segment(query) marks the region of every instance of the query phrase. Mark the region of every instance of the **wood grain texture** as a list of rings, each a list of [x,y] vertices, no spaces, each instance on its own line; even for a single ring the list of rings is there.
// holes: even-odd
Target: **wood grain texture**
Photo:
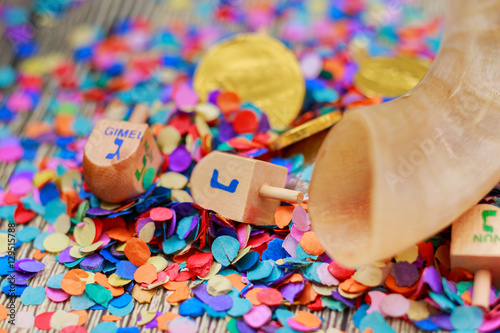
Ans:
[[[50,25],[36,28],[36,35],[41,44],[41,53],[60,52],[70,55],[70,50],[66,42],[66,35],[71,28],[83,23],[93,23],[102,25],[105,30],[109,30],[113,22],[120,18],[127,16],[140,16],[148,18],[152,21],[154,27],[160,26],[166,22],[188,21],[195,25],[210,19],[194,15],[189,8],[175,5],[173,0],[160,1],[148,0],[92,0],[72,10],[60,21],[54,22]],[[135,326],[140,313],[144,309],[166,312],[178,310],[164,300],[170,293],[159,287],[150,304],[136,304],[133,312],[118,322],[118,326]],[[30,122],[42,120],[47,111],[47,106],[54,93],[53,83],[49,82],[46,86],[42,99],[34,111],[22,115],[9,125],[14,134],[21,135],[26,124]],[[335,327],[350,332],[359,332],[352,322],[352,311],[339,312],[324,310],[315,313],[325,319],[325,328]],[[45,270],[30,280],[30,285],[37,286],[45,286],[49,277],[55,274],[60,274],[68,271],[65,267],[55,262],[55,256],[49,254],[43,258],[42,262],[46,264]],[[69,310],[70,306],[69,300],[59,305],[46,299],[40,306],[23,306],[18,297],[16,311],[26,311],[36,315],[48,311]],[[200,332],[226,332],[226,320],[214,320],[205,315],[196,320]],[[14,60],[8,40],[2,35],[0,42],[0,64],[13,64]],[[442,10],[439,0],[417,0],[415,5],[423,5],[429,15],[438,15]],[[412,333],[421,332],[412,325],[400,320],[388,320],[397,332]],[[0,164],[0,185],[5,186],[15,167],[14,163]],[[102,315],[108,311],[89,311],[89,317],[85,326],[89,331],[99,323]],[[32,256],[33,248],[30,243],[21,245],[16,252],[16,258],[27,258]],[[23,332],[39,332],[35,327],[29,330],[12,328],[6,321],[1,321],[0,327],[10,333]],[[53,153],[54,147],[44,144],[38,150],[37,161]],[[48,226],[40,215],[27,224],[46,231]],[[85,102],[80,111],[87,116],[94,112],[95,104],[91,102]],[[7,0],[3,3],[28,5],[30,0]],[[236,25],[225,28],[235,32],[242,31],[242,27]],[[0,294],[0,304],[7,304],[6,295]],[[4,230],[8,227],[5,220],[0,222],[0,228]],[[84,70],[78,67],[78,74],[84,74]],[[293,307],[291,311],[296,311],[299,307]],[[19,230],[24,226],[17,226]],[[146,332],[155,330],[143,330]]]

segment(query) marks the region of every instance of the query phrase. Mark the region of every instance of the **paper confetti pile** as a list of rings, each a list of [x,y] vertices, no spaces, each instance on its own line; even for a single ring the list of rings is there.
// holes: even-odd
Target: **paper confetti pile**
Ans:
[[[449,234],[445,232],[389,260],[348,270],[328,257],[310,225],[306,204],[294,205],[283,204],[276,210],[274,227],[260,227],[230,221],[191,202],[188,178],[195,164],[211,150],[222,150],[245,156],[262,158],[287,167],[291,176],[308,183],[313,167],[305,164],[302,154],[291,158],[271,157],[268,146],[279,134],[271,129],[265,114],[233,92],[214,91],[203,104],[192,87],[192,76],[196,63],[211,44],[228,34],[224,25],[239,24],[247,32],[280,24],[276,35],[297,53],[306,81],[306,100],[295,126],[326,113],[390,100],[385,96],[365,97],[352,82],[359,66],[350,45],[363,43],[369,55],[411,56],[432,59],[439,45],[439,21],[426,22],[412,5],[403,3],[384,22],[372,23],[385,1],[286,1],[274,6],[261,4],[245,7],[233,1],[222,1],[209,12],[213,17],[213,25],[192,26],[178,22],[154,30],[146,19],[131,18],[118,21],[108,35],[97,26],[80,26],[67,36],[74,53],[70,57],[60,54],[37,55],[34,38],[17,49],[17,57],[28,58],[14,66],[0,67],[0,162],[15,164],[6,187],[0,190],[0,216],[3,220],[0,235],[0,269],[2,294],[14,293],[29,310],[16,312],[15,325],[20,328],[55,329],[65,333],[135,332],[147,328],[186,333],[197,331],[196,317],[226,318],[229,332],[320,332],[328,329],[317,311],[324,309],[335,311],[354,310],[353,323],[363,332],[396,332],[385,320],[397,317],[425,330],[490,331],[500,329],[497,292],[492,290],[492,310],[484,315],[478,308],[471,307],[472,275],[463,270],[449,268]],[[131,201],[117,205],[100,202],[88,189],[80,176],[84,143],[99,118],[126,119],[137,102],[152,106],[149,121],[165,160],[147,193]],[[160,301],[176,305],[170,312],[142,311],[140,317],[132,319],[137,327],[118,327],[121,319],[130,315],[137,303],[151,303],[164,287],[169,295]],[[2,4],[0,11],[3,25],[12,30],[28,23],[26,10]],[[23,243],[32,243],[34,250],[11,265],[7,231],[15,225],[16,249]],[[65,273],[53,275],[43,284],[33,282],[53,260],[67,268]],[[36,109],[43,117],[29,121],[19,136],[8,125]],[[70,311],[36,311],[40,303],[70,303]],[[86,324],[89,310],[100,310],[100,323],[92,327]],[[0,304],[0,321],[9,320],[9,309]],[[500,190],[496,190],[487,197],[490,203],[499,203]],[[45,220],[39,228],[35,223],[37,214]],[[198,6],[199,15],[207,15],[206,6]]]

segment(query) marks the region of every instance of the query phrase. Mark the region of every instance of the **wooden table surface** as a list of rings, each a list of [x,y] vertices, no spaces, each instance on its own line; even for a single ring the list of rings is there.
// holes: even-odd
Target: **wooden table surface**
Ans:
[[[204,19],[193,15],[189,6],[182,6],[188,2],[195,3],[201,0],[92,0],[68,12],[66,16],[52,26],[38,27],[36,31],[36,37],[41,46],[40,53],[58,52],[69,55],[69,47],[66,42],[66,35],[71,28],[83,23],[92,23],[101,25],[107,31],[118,18],[129,16],[135,17],[140,16],[150,19],[155,28],[170,20],[183,20],[198,23]],[[164,312],[171,311],[177,312],[177,308],[170,305],[165,299],[169,292],[159,287],[150,304],[136,304],[132,313],[118,322],[118,326],[135,326],[141,311],[145,309]],[[315,313],[325,319],[324,329],[329,328],[336,328],[349,332],[359,332],[352,322],[353,311],[336,312],[328,309]],[[17,120],[9,124],[14,134],[22,135],[24,126],[29,122],[41,120],[45,113],[47,104],[53,93],[48,84],[42,100],[34,111],[20,116]],[[29,285],[34,286],[46,286],[47,279],[52,275],[67,272],[66,267],[55,262],[55,256],[49,254],[44,257],[42,261],[46,266],[45,270],[30,280]],[[47,299],[39,306],[23,306],[18,297],[16,311],[26,311],[36,315],[47,311],[70,310],[69,300],[59,305]],[[226,319],[215,320],[205,315],[195,320],[199,327],[199,332],[226,332]],[[3,34],[0,40],[0,65],[10,64],[15,66],[16,62],[12,55],[11,45]],[[443,3],[439,0],[414,0],[416,4],[422,7],[428,16],[440,15]],[[422,332],[412,325],[400,320],[388,320],[397,332]],[[102,315],[110,313],[103,311],[91,310],[85,326],[89,331],[99,323]],[[16,164],[0,164],[0,184],[4,187],[13,171]],[[16,258],[26,258],[32,256],[33,248],[31,243],[24,243],[16,250]],[[35,327],[29,330],[14,328],[5,321],[0,322],[0,328],[5,328],[9,332],[39,332]],[[46,231],[48,226],[40,215],[27,224],[38,227]],[[37,156],[38,160],[53,152],[53,147],[46,145],[41,145]],[[19,4],[28,5],[30,0],[4,0],[3,3]],[[90,115],[93,111],[93,105],[89,104],[82,107],[82,112],[86,115]],[[0,303],[6,305],[9,299],[1,293]],[[0,229],[7,230],[7,223],[4,219],[0,224]],[[228,27],[235,32],[242,31],[238,26]],[[215,5],[216,0],[208,0],[210,4]],[[17,226],[19,230],[24,226]],[[298,310],[295,306],[292,311]]]

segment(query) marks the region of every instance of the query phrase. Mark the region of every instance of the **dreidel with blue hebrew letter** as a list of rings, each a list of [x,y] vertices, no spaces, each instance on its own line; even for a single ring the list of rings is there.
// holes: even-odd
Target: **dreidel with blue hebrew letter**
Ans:
[[[99,120],[88,139],[84,149],[83,166],[83,176],[86,183],[94,195],[106,202],[117,203],[133,198],[145,192],[148,188],[162,162],[162,157],[156,142],[151,131],[146,123],[149,112],[147,106],[139,104],[135,107],[129,121],[120,121],[105,119]]]
[[[480,204],[473,207],[465,213],[453,223],[452,228],[450,254],[450,262],[452,268],[463,268],[474,274],[475,272],[472,300],[472,305],[477,306],[487,311],[490,304],[490,297],[491,283],[498,288],[500,287],[500,208],[487,204]]]
[[[287,168],[270,163],[221,152],[214,151],[203,158],[195,167],[190,178],[191,193],[196,203],[206,209],[212,210],[229,219],[236,221],[262,225],[273,224],[275,211],[281,201],[293,203],[301,203],[304,197],[302,192],[295,191],[284,188],[288,172]]]

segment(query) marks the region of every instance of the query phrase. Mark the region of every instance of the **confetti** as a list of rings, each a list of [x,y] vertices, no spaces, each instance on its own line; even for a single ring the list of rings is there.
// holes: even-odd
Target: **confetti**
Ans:
[[[23,292],[21,296],[21,302],[25,305],[38,305],[42,304],[45,299],[46,293],[45,294],[45,290],[42,286],[34,287],[28,286]]]
[[[230,266],[231,262],[236,256],[238,252],[239,248],[239,244],[238,240],[232,237],[228,236],[220,236],[215,239],[212,245],[212,253],[215,260],[224,266]]]

